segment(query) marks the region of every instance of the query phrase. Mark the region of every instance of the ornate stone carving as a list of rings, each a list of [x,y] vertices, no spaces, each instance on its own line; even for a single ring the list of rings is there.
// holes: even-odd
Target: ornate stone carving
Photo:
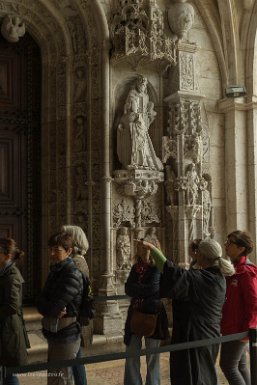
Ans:
[[[191,28],[193,24],[194,20],[194,9],[192,5],[184,2],[187,0],[173,0],[173,4],[170,5],[168,12],[168,19],[169,25],[173,33],[178,36],[179,40],[185,37],[187,33]]]
[[[3,20],[1,28],[1,32],[4,38],[9,42],[14,43],[19,41],[20,37],[24,36],[25,32],[25,23],[22,21],[18,15],[6,15],[4,19]]]
[[[202,196],[203,214],[203,231],[204,237],[209,237],[211,234],[211,225],[210,220],[211,216],[212,204],[211,194],[210,185],[210,179],[211,179],[209,175],[204,174],[202,178],[199,186],[202,192]]]
[[[143,200],[142,199],[141,212],[141,224],[144,226],[148,225],[152,223],[161,223],[161,197],[157,194]]]
[[[122,223],[130,223],[133,228],[134,224],[134,211],[133,207],[126,202],[124,198],[115,204],[113,208],[113,227],[116,228],[120,227]]]
[[[150,227],[145,233],[144,239],[154,244],[156,247],[161,248],[160,242],[157,236],[156,228],[154,227]]]
[[[113,44],[112,57],[115,60],[132,56],[139,61],[145,59],[149,61],[161,60],[167,64],[176,64],[176,58],[175,45],[172,39],[165,37],[163,15],[156,3],[156,0],[120,0],[119,10],[113,16],[111,23],[112,40]]]
[[[148,206],[148,213],[146,213],[146,204],[144,200],[148,197],[155,195],[157,192],[159,183],[163,182],[164,177],[163,172],[148,170],[115,170],[114,173],[114,179],[115,183],[119,185],[119,193],[127,197],[134,197],[134,223],[137,228],[141,227],[143,222],[146,221],[146,217],[151,223],[151,211],[153,210],[151,206]],[[123,213],[120,206],[120,214],[122,217]]]
[[[164,99],[169,105],[168,136],[162,137],[162,159],[164,163],[168,162],[165,168],[166,172],[166,180],[165,184],[168,200],[167,209],[170,215],[172,231],[176,234],[174,249],[169,252],[178,256],[177,262],[182,266],[187,266],[187,254],[189,241],[195,238],[202,238],[211,235],[211,224],[210,191],[202,180],[203,176],[203,170],[208,173],[208,137],[207,133],[208,125],[202,101],[203,97],[199,92],[197,77],[197,71],[195,63],[195,55],[197,47],[193,44],[178,41],[178,65],[170,70],[170,87],[172,94]],[[173,5],[181,10],[187,4],[178,3]],[[183,20],[185,13],[182,12],[181,16]],[[185,35],[181,32],[180,37]]]
[[[166,163],[169,158],[171,157],[175,159],[176,159],[177,155],[177,144],[176,140],[169,139],[169,138],[165,136],[165,137],[162,138],[162,159],[163,163]]]
[[[186,195],[185,199],[187,205],[191,205],[193,206],[198,203],[198,197],[199,181],[199,177],[194,163],[192,163],[187,166],[186,173],[185,178],[186,176]]]
[[[74,143],[74,150],[79,153],[79,152],[87,150],[86,149],[86,141],[85,122],[85,117],[81,115],[77,115],[75,119],[74,134],[75,134]]]
[[[147,170],[115,170],[114,173],[114,181],[120,186],[119,193],[126,196],[131,196],[135,197],[139,199],[143,199],[149,196],[153,195],[157,192],[158,184],[164,181],[164,177],[163,172]]]
[[[129,234],[128,229],[127,227],[123,227],[118,230],[117,234],[116,245],[116,259],[117,269],[120,270],[126,270],[130,268],[131,266],[130,258],[131,250],[131,246]]]
[[[117,138],[117,151],[119,159],[125,169],[163,170],[163,166],[159,158],[156,156],[151,139],[148,132],[150,124],[155,120],[156,113],[154,110],[154,104],[149,100],[149,96],[147,92],[147,78],[141,76],[136,79],[135,84],[128,94],[124,108],[124,112],[118,127]]]

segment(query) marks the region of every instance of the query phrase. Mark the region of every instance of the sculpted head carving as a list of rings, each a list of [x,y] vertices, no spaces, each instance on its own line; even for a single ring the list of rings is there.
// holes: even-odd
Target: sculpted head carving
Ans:
[[[141,93],[145,92],[145,91],[147,87],[148,80],[147,78],[143,76],[139,76],[136,81],[136,89]]]
[[[3,37],[9,42],[13,43],[18,42],[20,37],[22,37],[25,33],[25,25],[23,21],[21,20],[19,16],[15,15],[6,15],[2,23],[1,30]]]
[[[185,37],[186,33],[190,30],[193,24],[194,20],[194,9],[192,5],[187,3],[183,0],[178,1],[178,0],[177,1],[173,3],[170,7],[168,11],[168,19],[169,25],[173,33],[174,33],[180,38],[181,38]]]

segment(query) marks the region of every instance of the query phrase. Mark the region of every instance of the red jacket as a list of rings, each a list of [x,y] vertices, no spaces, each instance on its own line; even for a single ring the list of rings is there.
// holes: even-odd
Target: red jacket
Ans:
[[[235,275],[226,278],[227,285],[226,294],[226,299],[223,307],[221,325],[221,334],[226,335],[248,331],[249,328],[255,328],[257,325],[257,266],[253,264],[244,256],[243,256],[235,267],[236,271]]]

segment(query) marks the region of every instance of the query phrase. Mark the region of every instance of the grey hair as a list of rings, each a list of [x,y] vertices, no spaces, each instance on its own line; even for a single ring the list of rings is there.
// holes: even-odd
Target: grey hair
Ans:
[[[236,273],[233,264],[228,260],[223,258],[222,255],[222,250],[221,246],[218,242],[213,239],[206,239],[202,241],[201,241],[198,248],[198,252],[207,260],[214,266],[218,266],[220,270],[221,273],[226,276],[230,276]]]
[[[60,229],[70,235],[73,239],[74,243],[74,252],[78,254],[84,255],[87,253],[89,246],[88,240],[85,233],[81,227],[74,225],[63,225]]]
[[[222,257],[221,256],[218,260],[219,267],[221,272],[224,276],[231,276],[235,274],[235,269],[232,263],[228,260]]]

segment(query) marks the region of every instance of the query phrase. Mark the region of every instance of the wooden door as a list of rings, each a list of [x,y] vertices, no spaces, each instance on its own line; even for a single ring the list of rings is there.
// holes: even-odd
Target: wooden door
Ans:
[[[40,251],[41,204],[40,169],[40,118],[41,92],[41,60],[39,47],[27,33],[18,43],[9,43],[0,36],[0,237],[7,236],[14,238],[18,244],[25,252],[25,258],[20,268],[25,280],[24,300],[28,302],[32,301],[40,287],[40,265],[39,261]]]

